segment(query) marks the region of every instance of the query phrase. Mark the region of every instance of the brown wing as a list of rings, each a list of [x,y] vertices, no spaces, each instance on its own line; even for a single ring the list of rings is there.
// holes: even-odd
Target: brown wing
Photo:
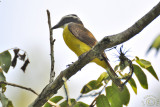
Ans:
[[[90,46],[91,47],[93,47],[97,42],[97,41],[91,32],[84,27],[83,25],[74,23],[70,23],[68,26],[68,28],[73,35],[81,41]]]
[[[68,26],[68,28],[73,35],[81,41],[90,46],[90,47],[94,47],[92,46],[96,45],[97,41],[96,39],[90,31],[86,29],[83,25],[74,23],[70,23]],[[103,51],[102,56],[104,58],[100,58],[101,60],[105,59],[107,62],[108,59],[104,52]]]

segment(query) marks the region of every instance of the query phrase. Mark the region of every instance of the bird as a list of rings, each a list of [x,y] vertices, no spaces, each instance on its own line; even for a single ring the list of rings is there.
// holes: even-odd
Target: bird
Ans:
[[[60,21],[54,26],[51,29],[53,30],[59,28],[63,28],[63,38],[67,46],[79,57],[90,50],[90,49],[94,47],[98,42],[91,32],[86,28],[80,19],[76,14],[70,14],[62,17]],[[108,73],[110,76],[112,80],[112,81],[116,83],[116,85],[121,86],[121,81],[114,78],[117,77],[119,76],[114,72],[114,71],[109,63],[108,59],[105,53],[104,52],[100,55],[103,57],[93,59],[91,62],[95,62],[98,65],[105,69],[106,70],[111,72],[108,72]]]

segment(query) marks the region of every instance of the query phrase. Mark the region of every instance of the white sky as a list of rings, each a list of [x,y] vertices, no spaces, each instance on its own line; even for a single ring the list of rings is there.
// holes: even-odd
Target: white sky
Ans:
[[[39,93],[49,81],[50,67],[50,57],[49,36],[47,18],[46,9],[49,9],[51,13],[52,25],[54,25],[59,21],[62,16],[69,14],[77,14],[81,19],[86,27],[93,33],[97,40],[101,40],[105,36],[115,34],[120,32],[126,29],[136,22],[140,18],[159,2],[159,0],[93,0],[1,0],[0,5],[0,33],[1,41],[0,52],[14,47],[18,47],[28,52],[30,63],[24,75],[20,69],[20,63],[15,69],[11,69],[7,75],[7,81],[19,84],[26,86],[31,87]],[[154,57],[155,52],[153,49],[148,56],[145,56],[145,53],[149,46],[157,35],[160,34],[159,27],[160,29],[160,17],[155,20],[140,33],[135,37],[124,44],[124,47],[131,48],[131,56],[135,55],[141,58],[151,61],[155,70],[160,79],[159,64],[160,56]],[[100,74],[106,71],[94,64],[89,64],[71,78],[68,82],[71,97],[76,98],[79,94],[79,92],[84,84],[93,79],[97,79]],[[55,66],[56,76],[61,71],[65,69],[66,65],[77,60],[77,56],[72,52],[68,49],[63,40],[62,35],[62,29],[57,29],[59,30],[55,30],[53,35],[56,40],[55,45]],[[160,100],[160,83],[153,78],[148,72],[147,75],[149,87],[149,90],[142,89],[138,83],[138,95],[135,95],[130,88],[131,98],[128,107],[136,107],[134,106],[148,107],[142,103],[146,101],[146,96],[153,96]],[[6,94],[10,99],[14,101],[18,98],[19,100],[23,98],[27,104],[31,103],[31,102],[36,96],[29,92],[23,90],[22,94],[18,95],[15,93],[19,93],[20,89],[8,87]],[[82,100],[89,104],[91,99],[86,99]],[[13,104],[20,106],[20,101]],[[58,94],[63,94],[63,90]],[[34,97],[30,98],[31,94]]]

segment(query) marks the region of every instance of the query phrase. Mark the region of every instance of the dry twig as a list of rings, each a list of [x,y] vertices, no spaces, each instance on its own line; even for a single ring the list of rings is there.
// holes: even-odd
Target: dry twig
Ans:
[[[0,81],[0,84],[10,85],[11,86],[16,87],[30,91],[35,94],[38,95],[38,93],[33,90],[33,89],[19,85],[12,83],[11,83],[4,81]]]
[[[54,45],[55,39],[53,39],[53,33],[51,29],[51,24],[50,13],[47,9],[48,23],[50,35],[50,49],[51,61],[51,65],[50,78],[50,82],[49,80],[50,83],[54,81],[55,74],[54,67],[54,61],[55,63],[54,58]]]

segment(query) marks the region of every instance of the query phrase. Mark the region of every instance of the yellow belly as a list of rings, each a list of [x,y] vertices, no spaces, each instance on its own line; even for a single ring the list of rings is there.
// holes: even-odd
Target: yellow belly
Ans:
[[[68,30],[68,26],[67,25],[64,29],[63,34],[63,38],[68,47],[78,56],[79,56],[84,53],[90,50],[91,48],[91,47],[82,42],[78,39]]]
[[[63,38],[67,46],[78,56],[79,56],[88,51],[92,48],[86,44],[82,42],[78,39],[68,30],[68,26],[66,26],[63,31]],[[99,65],[103,67],[105,69],[106,69],[106,65],[105,61],[102,61],[97,58],[96,58],[93,60],[91,61],[94,62]]]

